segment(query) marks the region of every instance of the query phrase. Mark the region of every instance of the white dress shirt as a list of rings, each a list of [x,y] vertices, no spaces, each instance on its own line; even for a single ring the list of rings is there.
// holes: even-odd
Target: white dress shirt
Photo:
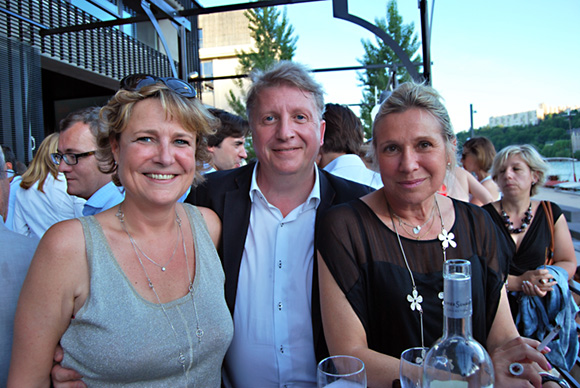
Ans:
[[[24,189],[19,185],[15,188],[15,194],[13,224],[13,231],[28,236],[33,236],[40,239],[49,227],[58,222],[77,217],[81,214],[85,201],[86,200],[67,194],[67,184],[63,173],[59,173],[56,180],[49,172],[43,186],[43,192],[38,190],[38,181],[28,189]]]
[[[317,168],[315,184],[307,200],[284,217],[279,209],[269,203],[257,185],[256,176],[257,164],[254,170],[249,196],[252,202],[249,227],[241,263],[234,314],[234,337],[225,360],[226,375],[224,384],[228,387],[242,388],[297,387],[316,387],[316,360],[314,351],[311,312],[311,299],[314,252],[314,230],[316,210],[320,202],[320,189]]]
[[[362,184],[369,186],[375,189],[382,188],[383,184],[380,174],[372,170],[368,169],[360,157],[354,154],[346,154],[338,157],[326,165],[323,169],[337,176]]]

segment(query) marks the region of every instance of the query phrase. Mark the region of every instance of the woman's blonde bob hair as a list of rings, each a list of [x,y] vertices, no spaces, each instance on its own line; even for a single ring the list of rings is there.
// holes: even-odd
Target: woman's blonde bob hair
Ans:
[[[100,117],[102,128],[97,139],[97,158],[100,163],[99,169],[106,174],[113,173],[113,182],[118,186],[122,185],[117,172],[117,167],[111,148],[111,139],[119,140],[121,134],[126,128],[133,112],[135,104],[149,98],[155,98],[159,100],[168,118],[176,121],[187,131],[196,135],[196,148],[195,152],[196,166],[195,176],[192,184],[196,185],[204,180],[200,172],[205,164],[210,161],[211,155],[207,149],[207,136],[214,134],[220,122],[196,99],[184,97],[169,88],[164,84],[159,82],[152,85],[146,86],[138,90],[130,90],[120,89],[101,110]]]
[[[538,152],[532,145],[525,144],[523,145],[511,145],[504,148],[498,152],[494,159],[491,170],[492,179],[497,182],[497,179],[500,171],[511,156],[520,156],[536,177],[537,181],[531,185],[530,192],[530,196],[533,196],[537,194],[541,185],[542,187],[546,180],[546,176],[550,166],[546,163]]]

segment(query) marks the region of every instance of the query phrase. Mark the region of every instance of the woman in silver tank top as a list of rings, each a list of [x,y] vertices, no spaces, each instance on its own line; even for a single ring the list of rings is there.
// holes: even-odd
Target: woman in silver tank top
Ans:
[[[114,183],[125,188],[125,199],[121,204],[94,216],[60,222],[46,232],[37,250],[21,293],[15,323],[15,338],[8,383],[8,387],[49,386],[55,348],[61,343],[64,356],[61,366],[77,370],[86,386],[161,387],[220,387],[222,360],[234,334],[231,317],[224,298],[224,276],[215,247],[221,231],[221,222],[212,210],[181,204],[178,200],[202,177],[197,169],[209,160],[204,141],[217,123],[197,99],[191,86],[179,79],[137,75],[121,80],[121,88],[101,111],[101,129],[94,148],[76,154],[60,149],[53,159],[69,168],[85,163],[98,163],[100,171],[111,176]]]

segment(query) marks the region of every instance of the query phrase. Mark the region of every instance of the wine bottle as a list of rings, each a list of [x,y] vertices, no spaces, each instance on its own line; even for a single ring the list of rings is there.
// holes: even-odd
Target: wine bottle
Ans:
[[[472,337],[472,303],[471,280],[471,263],[466,260],[447,260],[444,265],[444,326],[443,335],[431,348],[425,358],[423,370],[423,388],[454,387],[458,388],[493,387],[494,381],[494,371],[491,359],[485,348]]]

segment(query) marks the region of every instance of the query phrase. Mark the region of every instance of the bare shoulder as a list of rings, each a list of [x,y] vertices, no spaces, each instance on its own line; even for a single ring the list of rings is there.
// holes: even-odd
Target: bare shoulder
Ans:
[[[221,232],[222,224],[220,219],[218,215],[211,209],[204,207],[197,207],[204,219],[207,225],[210,236],[214,242],[214,245],[218,245],[219,240],[221,236]]]
[[[56,223],[44,235],[41,240],[31,263],[22,293],[37,300],[45,300],[48,304],[56,298],[60,298],[59,304],[62,308],[66,308],[67,314],[74,313],[81,307],[88,294],[89,282],[89,273],[83,229],[79,220],[75,219]]]
[[[81,223],[78,219],[73,219],[64,221],[58,223],[49,228],[40,241],[37,253],[50,252],[50,256],[55,260],[64,259],[70,255],[74,255],[80,253],[84,255],[85,247],[85,241],[83,229]]]

